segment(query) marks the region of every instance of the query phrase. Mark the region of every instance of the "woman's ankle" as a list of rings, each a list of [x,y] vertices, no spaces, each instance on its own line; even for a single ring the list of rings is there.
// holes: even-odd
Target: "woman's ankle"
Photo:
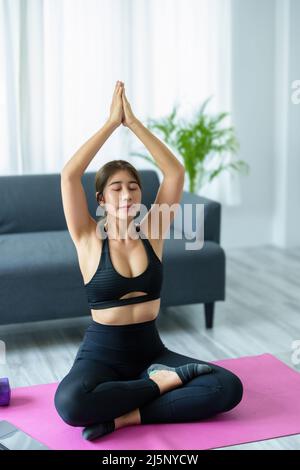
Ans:
[[[141,424],[141,419],[139,410],[138,408],[125,414],[119,417],[114,419],[115,427],[116,430],[125,426]]]

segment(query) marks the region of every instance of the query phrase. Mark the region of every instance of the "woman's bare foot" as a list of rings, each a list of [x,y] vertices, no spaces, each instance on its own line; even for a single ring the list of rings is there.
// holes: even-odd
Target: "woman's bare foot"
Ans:
[[[183,383],[179,376],[176,372],[167,370],[159,370],[152,372],[149,378],[156,382],[160,389],[162,394],[168,391],[183,385]]]

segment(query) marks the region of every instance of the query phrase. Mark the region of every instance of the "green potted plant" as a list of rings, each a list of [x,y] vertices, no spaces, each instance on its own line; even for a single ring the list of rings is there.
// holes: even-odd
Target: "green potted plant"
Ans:
[[[192,121],[188,122],[181,119],[175,122],[178,108],[178,104],[175,105],[170,115],[160,119],[147,119],[147,126],[150,130],[159,131],[162,135],[162,140],[182,157],[183,163],[189,178],[189,191],[193,193],[199,191],[206,183],[211,181],[218,176],[221,172],[226,170],[235,171],[243,171],[248,172],[249,168],[248,164],[242,160],[232,160],[226,163],[223,155],[226,151],[236,155],[239,148],[239,144],[235,136],[233,127],[221,128],[221,121],[230,113],[226,112],[221,112],[213,116],[204,112],[208,102],[212,97],[211,95],[202,105]],[[150,162],[159,168],[154,159],[147,155],[137,152],[130,152],[130,155],[138,156]],[[208,168],[209,161],[217,156],[217,165],[212,169]]]

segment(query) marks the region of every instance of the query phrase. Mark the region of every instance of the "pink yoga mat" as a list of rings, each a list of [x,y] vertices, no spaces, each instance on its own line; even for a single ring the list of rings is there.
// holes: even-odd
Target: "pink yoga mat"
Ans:
[[[53,400],[58,383],[53,383],[13,389],[9,407],[0,407],[0,419],[8,420],[53,450],[165,450],[195,450],[210,449],[300,433],[300,374],[269,353],[259,355],[215,361],[210,361],[238,374],[244,385],[244,393],[242,401],[232,410],[198,422],[153,424],[129,426],[119,429],[92,442],[84,440],[81,434],[82,428],[67,425],[56,412]]]

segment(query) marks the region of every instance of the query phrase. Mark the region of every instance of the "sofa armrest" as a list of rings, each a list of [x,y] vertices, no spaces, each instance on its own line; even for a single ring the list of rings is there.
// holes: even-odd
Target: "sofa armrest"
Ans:
[[[171,227],[183,229],[184,215],[184,209],[184,204],[190,204],[194,205],[199,204],[204,204],[204,240],[208,240],[213,241],[219,244],[220,242],[221,211],[221,204],[218,202],[196,194],[184,190],[180,203],[181,209],[175,217],[171,225]],[[192,221],[188,219],[188,225],[187,229],[196,230],[196,208],[193,206],[192,214]],[[200,239],[200,234],[196,236]]]

